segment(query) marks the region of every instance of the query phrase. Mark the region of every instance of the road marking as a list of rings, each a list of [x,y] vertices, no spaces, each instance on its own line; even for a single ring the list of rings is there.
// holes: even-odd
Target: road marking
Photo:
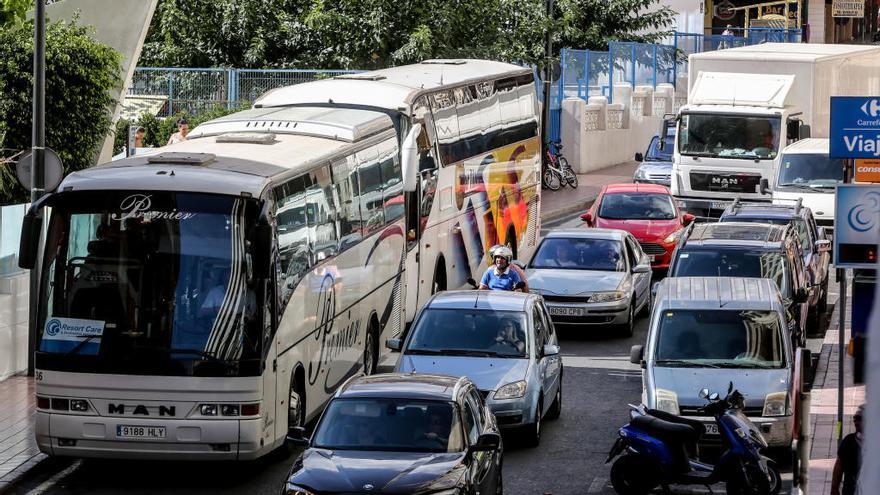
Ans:
[[[69,467],[54,475],[42,483],[32,490],[28,492],[28,495],[40,495],[46,492],[56,485],[59,481],[68,476],[81,466],[82,460],[75,460]]]
[[[601,493],[605,487],[608,480],[603,477],[595,477],[590,484],[589,489],[588,487],[587,493]]]

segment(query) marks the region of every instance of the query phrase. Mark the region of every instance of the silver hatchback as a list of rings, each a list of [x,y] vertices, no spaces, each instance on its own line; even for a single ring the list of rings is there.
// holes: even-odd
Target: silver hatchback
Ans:
[[[525,442],[536,447],[540,441],[542,420],[559,417],[562,405],[562,363],[556,334],[543,301],[537,295],[500,291],[452,291],[435,294],[420,311],[405,342],[390,338],[385,346],[402,352],[395,371],[406,373],[426,373],[468,377],[480,390],[502,429],[521,429]]]

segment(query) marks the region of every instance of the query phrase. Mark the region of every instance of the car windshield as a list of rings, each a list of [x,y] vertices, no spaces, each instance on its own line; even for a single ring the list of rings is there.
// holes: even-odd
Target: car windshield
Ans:
[[[779,149],[780,129],[780,117],[773,117],[727,114],[708,114],[692,113],[682,115],[678,141],[679,151],[682,155],[733,158],[758,160],[775,158]]]
[[[44,264],[36,362],[41,369],[99,373],[215,376],[260,375],[262,312],[265,291],[254,281],[250,238],[259,208],[255,201],[229,196],[187,193],[102,191],[101,193],[62,193],[53,204]]]
[[[606,271],[626,271],[622,242],[616,240],[584,238],[548,238],[543,240],[531,261],[528,267],[538,269],[572,269]]]
[[[655,362],[658,366],[686,366],[691,363],[698,365],[712,365],[727,368],[783,368],[786,360],[779,316],[774,311],[712,309],[708,310],[671,310],[662,311],[656,339]]]
[[[425,310],[419,318],[405,352],[409,354],[423,354],[468,355],[482,357],[525,358],[528,347],[527,331],[528,327],[524,313],[519,312],[471,309],[444,309],[430,308]]]
[[[656,135],[652,140],[648,148],[647,154],[645,156],[645,161],[659,161],[668,162],[672,161],[672,155],[674,144],[674,135],[667,135],[664,142],[664,149],[660,150],[658,146],[659,142],[659,138]]]
[[[313,436],[312,447],[325,449],[342,450],[446,453],[462,451],[463,439],[459,421],[453,404],[441,401],[373,398],[334,399],[328,406]]]
[[[845,165],[843,160],[829,158],[828,154],[803,154],[787,153],[782,156],[777,183],[777,189],[797,189],[802,190],[808,188],[820,191],[825,190],[832,193],[836,185],[844,180]]]
[[[670,276],[679,277],[741,277],[768,278],[774,280],[784,296],[790,293],[788,264],[782,253],[752,250],[719,249],[715,248],[711,250],[696,249],[686,250],[680,253],[675,261]]]
[[[605,219],[626,220],[667,220],[676,218],[676,213],[671,198],[668,194],[652,193],[634,193],[612,193],[603,195],[598,216]]]

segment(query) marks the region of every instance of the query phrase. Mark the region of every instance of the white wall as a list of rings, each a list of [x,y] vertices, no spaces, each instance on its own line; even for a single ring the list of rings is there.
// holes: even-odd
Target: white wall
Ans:
[[[0,382],[14,374],[26,371],[28,362],[27,356],[28,338],[29,274],[26,272],[6,277],[0,277]]]

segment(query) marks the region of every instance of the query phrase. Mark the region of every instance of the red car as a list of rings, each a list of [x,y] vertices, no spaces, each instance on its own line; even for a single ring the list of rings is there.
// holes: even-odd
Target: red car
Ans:
[[[671,259],[671,255],[681,231],[695,219],[693,215],[681,212],[674,201],[668,188],[662,185],[626,183],[628,184],[611,184],[604,187],[588,212],[581,215],[581,219],[591,227],[618,229],[630,232],[640,243],[643,251],[650,257],[654,269],[667,269]]]

